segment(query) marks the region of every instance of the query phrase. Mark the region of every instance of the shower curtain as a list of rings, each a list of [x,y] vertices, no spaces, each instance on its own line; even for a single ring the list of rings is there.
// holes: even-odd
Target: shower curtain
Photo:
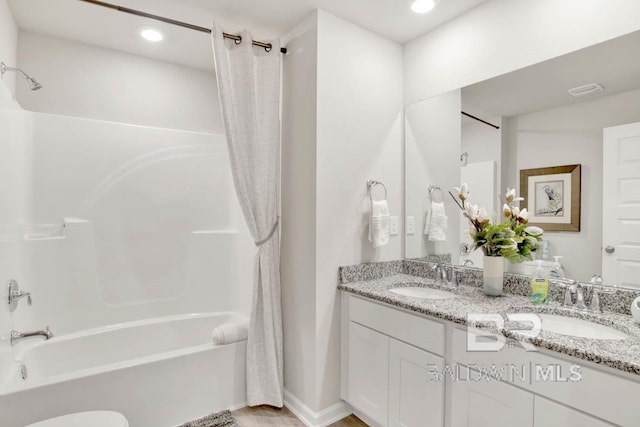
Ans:
[[[241,33],[242,43],[236,44],[234,40],[224,39],[220,26],[215,26],[212,31],[215,64],[221,104],[235,187],[245,220],[257,247],[254,268],[252,307],[247,345],[247,401],[250,406],[266,404],[278,407],[283,407],[283,351],[279,265],[280,257],[278,202],[278,182],[280,139],[280,48],[278,40],[271,42],[274,48],[268,53],[262,48],[252,46],[252,35],[246,31]]]

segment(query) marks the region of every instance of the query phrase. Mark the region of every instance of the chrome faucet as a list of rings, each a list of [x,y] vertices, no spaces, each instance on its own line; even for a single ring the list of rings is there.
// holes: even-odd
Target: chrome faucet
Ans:
[[[11,346],[13,346],[17,343],[23,340],[35,337],[42,337],[46,340],[52,339],[54,335],[48,326],[43,330],[41,330],[26,332],[11,331],[10,342]]]
[[[581,283],[577,282],[574,286],[575,286],[576,299],[575,308],[582,311],[587,309],[587,307],[584,300],[584,289]],[[570,292],[575,292],[570,289]]]
[[[447,268],[444,264],[440,263],[438,263],[431,268],[432,271],[435,271],[436,275],[436,283],[442,283],[446,284],[449,283],[449,276]]]
[[[6,300],[10,313],[16,310],[19,300],[26,296],[28,305],[32,305],[31,292],[20,291],[19,286],[16,280],[10,280],[7,286],[7,300]]]

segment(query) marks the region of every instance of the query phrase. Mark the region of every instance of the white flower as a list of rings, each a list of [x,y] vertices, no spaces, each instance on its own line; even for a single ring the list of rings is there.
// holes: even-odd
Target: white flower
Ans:
[[[472,221],[478,219],[479,209],[477,205],[469,204],[465,210],[465,212],[468,218]]]
[[[454,187],[454,191],[455,189],[458,194],[459,199],[460,197],[460,200],[464,201],[467,199],[468,195],[468,187],[466,183],[462,183],[460,187]]]
[[[524,229],[524,230],[526,233],[532,236],[541,236],[543,233],[543,229],[539,228],[541,227],[531,226],[529,226]]]
[[[523,221],[527,221],[529,216],[529,214],[526,208],[525,208],[519,213],[518,218],[521,219]]]
[[[518,218],[519,217],[521,212],[519,208],[514,206],[511,207],[512,215],[514,218]]]
[[[505,204],[503,206],[503,212],[505,217],[511,217],[512,211],[511,213],[511,208],[509,205]]]
[[[483,207],[479,209],[478,214],[478,218],[477,216],[478,221],[482,224],[489,222],[490,219],[488,214],[486,208]]]
[[[522,201],[525,199],[521,197],[516,197],[516,192],[515,188],[511,189],[510,190],[507,186],[507,191],[505,195],[505,197],[507,201],[507,203],[511,203],[515,202]]]

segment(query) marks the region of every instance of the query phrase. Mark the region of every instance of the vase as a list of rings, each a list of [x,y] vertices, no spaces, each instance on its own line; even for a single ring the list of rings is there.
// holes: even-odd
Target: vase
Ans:
[[[494,257],[490,256],[484,256],[483,261],[483,290],[486,295],[493,296],[498,296],[502,295],[503,288],[504,270],[505,266],[503,257],[498,256]]]

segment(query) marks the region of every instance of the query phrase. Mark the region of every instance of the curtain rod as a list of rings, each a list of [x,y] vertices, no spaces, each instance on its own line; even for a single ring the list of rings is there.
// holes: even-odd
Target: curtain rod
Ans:
[[[461,111],[461,114],[468,117],[483,123],[496,129],[500,129],[500,127],[498,126],[481,119],[477,117],[467,113],[463,111]]]
[[[78,0],[80,1],[116,10],[122,12],[155,20],[193,30],[210,34],[211,30],[207,28],[160,16],[133,9],[128,8],[96,0]],[[272,48],[272,44],[253,40],[252,43],[254,46],[263,47],[268,53]],[[240,35],[236,35],[223,32],[223,37],[234,40],[238,43],[242,42],[242,37]],[[280,49],[281,53],[286,54],[287,53],[287,49],[283,47]]]

